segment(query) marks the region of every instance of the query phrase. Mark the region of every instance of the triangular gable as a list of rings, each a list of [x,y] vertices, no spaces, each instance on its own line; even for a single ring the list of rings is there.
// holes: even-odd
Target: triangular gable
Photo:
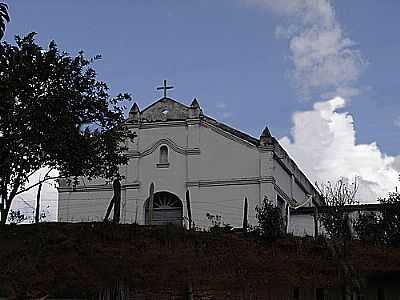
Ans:
[[[197,115],[199,117],[204,121],[209,124],[218,128],[223,131],[235,136],[240,139],[257,146],[259,145],[259,140],[249,135],[220,122],[208,116],[202,114],[198,101],[194,99],[190,107],[183,104],[172,99],[168,98],[162,98],[152,104],[143,110],[140,114],[140,120],[143,122],[154,122],[161,121],[163,122],[171,120],[186,120],[192,118]],[[197,110],[197,114],[192,112]]]
[[[169,98],[162,98],[146,108],[141,113],[141,120],[149,122],[159,121],[178,120],[185,120],[189,118],[190,114],[190,108],[176,101]]]

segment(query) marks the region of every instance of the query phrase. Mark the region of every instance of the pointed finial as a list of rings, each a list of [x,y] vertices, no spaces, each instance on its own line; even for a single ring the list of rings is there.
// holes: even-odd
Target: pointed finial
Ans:
[[[139,107],[136,102],[135,102],[132,107],[129,113],[129,120],[136,122],[138,122],[140,118],[140,111]]]
[[[269,130],[268,126],[266,126],[263,131],[260,137],[264,137],[271,138],[272,136]]]
[[[190,106],[189,114],[189,118],[198,118],[203,115],[203,113],[198,102],[196,98],[194,98]]]
[[[194,98],[191,104],[191,107],[194,108],[200,108],[200,106],[196,98]]]
[[[271,143],[272,137],[272,136],[267,126],[266,126],[262,133],[260,137],[260,145],[262,146],[266,146],[266,145]]]
[[[130,111],[130,113],[138,113],[140,111],[138,106],[136,102],[135,102],[132,107]]]

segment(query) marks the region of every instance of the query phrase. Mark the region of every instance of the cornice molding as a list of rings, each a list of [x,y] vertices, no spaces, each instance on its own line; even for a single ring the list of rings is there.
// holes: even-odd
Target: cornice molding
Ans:
[[[264,146],[258,146],[259,153],[260,152],[262,153],[274,151],[274,146],[272,145],[266,145]]]
[[[171,149],[178,153],[186,156],[189,155],[200,155],[200,149],[198,148],[185,148],[178,145],[173,141],[170,139],[161,139],[154,143],[148,148],[145,150],[141,152],[137,151],[128,151],[127,154],[129,158],[141,158],[151,154],[158,149],[158,147],[164,144],[169,146],[170,148]]]
[[[200,123],[200,119],[198,118],[188,118],[190,119],[182,120],[170,120],[166,121],[146,122],[131,122],[127,121],[126,124],[128,128],[133,129],[148,129],[164,127],[185,127],[191,125],[195,125]]]
[[[140,128],[138,129],[146,129],[162,127],[185,127],[187,124],[186,120],[169,120],[167,121],[147,122],[140,122],[138,127]]]
[[[193,118],[191,119],[187,119],[186,122],[187,125],[193,125],[200,124],[200,122],[201,122],[199,118]]]
[[[58,190],[59,193],[68,192],[86,192],[107,191],[112,191],[113,189],[112,184],[98,184],[96,185],[78,186],[74,188],[72,187],[59,187]],[[140,182],[132,182],[134,183],[122,184],[121,186],[121,190],[139,189],[141,185]]]
[[[207,187],[218,186],[241,185],[250,185],[264,183],[275,183],[275,179],[271,176],[266,176],[268,177],[247,177],[239,178],[223,179],[209,180],[187,181],[186,184],[187,187]]]

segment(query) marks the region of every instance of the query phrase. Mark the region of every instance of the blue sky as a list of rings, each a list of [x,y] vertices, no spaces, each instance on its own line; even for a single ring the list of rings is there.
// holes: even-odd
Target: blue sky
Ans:
[[[12,22],[8,25],[5,40],[11,43],[15,34],[21,35],[34,31],[38,33],[37,40],[44,46],[51,40],[55,40],[61,48],[72,54],[82,49],[90,56],[101,54],[104,58],[94,65],[100,79],[106,81],[113,92],[130,92],[141,109],[162,96],[155,88],[166,78],[176,88],[168,94],[173,98],[188,104],[196,96],[205,113],[257,137],[267,123],[276,138],[284,138],[292,155],[296,154],[295,146],[306,147],[293,140],[292,133],[308,126],[306,121],[297,124],[293,123],[294,114],[302,116],[301,112],[323,112],[314,106],[316,102],[323,102],[335,96],[347,96],[345,106],[332,101],[336,115],[344,122],[337,130],[348,130],[342,134],[355,135],[355,141],[350,141],[354,146],[363,145],[379,156],[389,155],[393,160],[387,162],[389,168],[398,161],[400,134],[400,105],[398,89],[400,85],[400,40],[397,35],[400,24],[400,0],[369,0],[339,1],[318,0],[191,0],[81,1],[18,0],[8,1]],[[335,29],[340,26],[340,39],[352,55],[359,55],[362,62],[356,69],[357,75],[347,73],[345,67],[342,76],[351,78],[343,84],[357,90],[357,95],[336,95],[332,86],[314,86],[308,89],[307,96],[298,86],[304,84],[303,79],[293,79],[294,67],[294,53],[290,47],[295,37],[309,27],[326,25],[315,8],[315,3],[319,3],[322,13],[335,14],[327,22],[333,21]],[[290,29],[293,24],[298,30],[287,37],[277,34],[277,29]],[[294,3],[302,5],[300,10],[287,8]],[[305,21],[304,17],[310,10],[312,18]],[[301,165],[301,154],[294,159]],[[362,161],[356,170],[365,169]],[[370,147],[376,141],[377,152]],[[333,147],[336,140],[332,140],[329,147]],[[302,73],[307,78],[308,73]]]
[[[291,65],[287,41],[275,38],[275,28],[283,19],[265,9],[236,0],[117,1],[113,3],[104,1],[18,1],[9,2],[12,21],[8,27],[5,40],[12,41],[13,35],[36,31],[41,44],[45,45],[52,39],[56,40],[60,47],[73,54],[83,48],[89,55],[102,54],[104,59],[95,66],[101,79],[105,80],[114,91],[128,91],[143,108],[160,96],[155,90],[165,77],[175,87],[170,96],[188,103],[196,96],[206,112],[222,119],[224,111],[233,115],[223,120],[256,136],[266,123],[271,127],[273,134],[279,137],[288,134],[291,127],[291,113],[310,108],[314,99],[305,100],[297,94],[288,76]],[[358,142],[362,143],[376,141],[386,153],[394,155],[398,153],[400,133],[393,121],[400,116],[400,103],[398,96],[400,61],[400,40],[396,37],[399,26],[400,1],[392,0],[332,1],[339,20],[345,31],[356,43],[368,63],[360,79],[360,85],[365,91],[359,96],[353,98],[348,110],[356,120]],[[228,106],[223,110],[216,107],[219,102]]]
[[[64,49],[73,54],[83,48],[89,55],[102,54],[104,59],[95,66],[100,78],[106,81],[114,92],[129,91],[142,108],[159,97],[155,89],[165,77],[176,87],[169,95],[188,104],[196,96],[206,112],[223,119],[223,111],[233,114],[225,121],[254,135],[258,135],[266,123],[271,127],[273,134],[279,137],[288,134],[291,127],[291,114],[296,111],[310,108],[313,101],[301,99],[287,75],[291,67],[287,41],[275,37],[275,27],[281,22],[281,18],[266,10],[246,4],[239,0],[116,1],[112,4],[108,1],[18,1],[9,2],[12,20],[7,29],[5,40],[12,41],[14,35],[36,31],[43,46],[53,39]],[[359,96],[354,98],[348,108],[356,120],[358,142],[376,141],[386,153],[395,155],[398,151],[400,132],[393,122],[400,114],[400,103],[397,89],[400,85],[400,40],[396,37],[399,26],[400,2],[393,0],[333,1],[337,16],[345,31],[357,44],[368,64],[360,79],[360,85],[366,90]],[[218,102],[227,105],[224,111],[216,107]]]

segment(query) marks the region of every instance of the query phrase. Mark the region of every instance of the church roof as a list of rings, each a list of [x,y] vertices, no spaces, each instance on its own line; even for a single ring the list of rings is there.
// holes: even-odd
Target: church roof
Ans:
[[[214,125],[242,139],[247,141],[248,142],[257,146],[259,145],[259,140],[245,133],[227,125],[216,120],[208,116],[204,116],[204,119],[213,125]]]

